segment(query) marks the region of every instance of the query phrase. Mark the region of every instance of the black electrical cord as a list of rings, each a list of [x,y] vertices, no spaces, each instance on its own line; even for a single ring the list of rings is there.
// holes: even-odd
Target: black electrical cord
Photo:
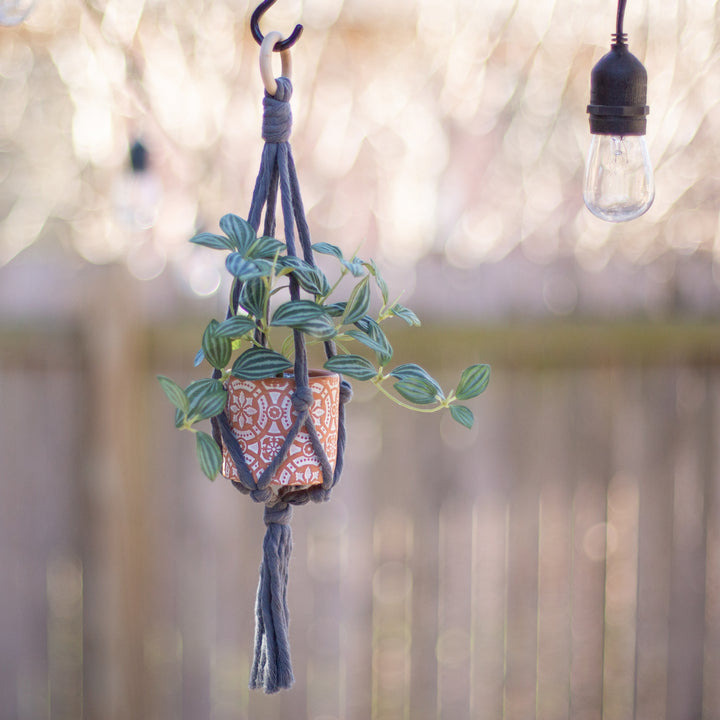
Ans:
[[[618,5],[616,25],[616,32],[613,38],[614,42],[618,44],[625,44],[627,41],[627,35],[624,33],[623,28],[626,0],[619,0]]]

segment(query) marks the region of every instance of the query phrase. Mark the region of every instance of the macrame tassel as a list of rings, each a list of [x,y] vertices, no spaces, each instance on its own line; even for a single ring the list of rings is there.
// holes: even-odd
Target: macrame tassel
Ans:
[[[283,503],[273,506],[266,506],[264,517],[267,528],[263,545],[263,554],[256,603],[256,619],[255,652],[249,685],[251,689],[262,689],[267,694],[292,687],[294,680],[291,662],[288,632],[289,626],[289,613],[287,603],[287,589],[290,556],[292,549],[292,535],[289,523],[292,515],[292,506]]]

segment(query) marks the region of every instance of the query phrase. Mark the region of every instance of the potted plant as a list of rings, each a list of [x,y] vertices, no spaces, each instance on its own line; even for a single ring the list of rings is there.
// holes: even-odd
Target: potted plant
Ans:
[[[272,31],[261,41],[261,72],[265,87],[262,137],[266,140],[247,221],[230,213],[220,219],[221,234],[204,232],[190,239],[193,243],[226,253],[225,266],[232,277],[229,305],[225,320],[211,319],[204,331],[195,364],[209,363],[213,374],[183,388],[163,375],[158,380],[176,409],[175,426],[194,433],[200,468],[212,480],[222,470],[236,488],[264,506],[265,536],[256,603],[256,634],[250,686],[270,693],[293,685],[288,635],[287,580],[292,539],[289,525],[293,505],[327,500],[341,473],[346,442],[344,408],[352,392],[346,377],[372,383],[380,392],[401,406],[423,412],[449,411],[454,419],[469,428],[473,422],[473,412],[463,403],[484,391],[489,379],[489,366],[479,363],[464,370],[455,389],[445,394],[438,382],[416,363],[393,365],[393,350],[384,329],[393,320],[419,326],[417,315],[392,297],[375,261],[345,256],[340,247],[323,242],[312,245],[289,143],[291,127],[289,53],[283,49],[283,77],[273,79],[270,57],[281,35]],[[278,198],[284,227],[284,242],[274,238]],[[319,347],[325,354],[317,370],[309,370],[309,360]],[[328,275],[315,263],[316,256],[324,256],[335,268]],[[211,420],[212,434],[196,428],[198,422]],[[258,231],[264,209],[263,235]]]
[[[158,376],[163,389],[176,409],[176,427],[195,433],[197,456],[203,473],[212,480],[221,472],[235,481],[234,469],[216,429],[214,437],[196,427],[200,422],[217,417],[226,410],[251,470],[262,472],[278,448],[292,412],[294,340],[300,333],[311,356],[314,347],[331,343],[333,351],[320,370],[309,372],[314,398],[312,411],[331,448],[337,432],[337,421],[323,419],[320,411],[337,411],[340,375],[373,384],[381,394],[402,407],[426,413],[448,410],[456,421],[469,428],[474,423],[473,412],[463,403],[483,392],[488,385],[490,366],[476,363],[463,371],[456,387],[447,393],[429,373],[415,363],[392,365],[393,349],[384,329],[393,321],[415,326],[421,325],[415,313],[391,296],[376,262],[353,256],[347,259],[338,246],[323,242],[312,245],[314,253],[325,256],[336,268],[331,278],[316,265],[288,253],[285,243],[269,236],[258,236],[248,221],[229,213],[219,221],[223,234],[204,232],[192,238],[190,242],[227,253],[225,266],[233,279],[232,297],[236,298],[225,320],[212,319],[205,328],[195,366],[207,362],[213,369],[213,377],[196,380],[184,389],[167,377]],[[305,460],[290,471],[286,465],[277,469],[272,485],[304,485],[320,482],[317,464],[310,468],[308,438],[300,436],[294,454]],[[294,298],[287,294],[290,282],[296,282],[302,293]],[[258,400],[263,385],[270,387],[268,399]]]

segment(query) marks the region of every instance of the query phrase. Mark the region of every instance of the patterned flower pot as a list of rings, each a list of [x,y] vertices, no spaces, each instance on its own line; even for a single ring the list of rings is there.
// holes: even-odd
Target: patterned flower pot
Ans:
[[[294,421],[296,415],[292,405],[292,394],[295,389],[294,377],[283,377],[258,380],[241,380],[233,377],[227,381],[228,399],[226,410],[233,432],[244,452],[246,461],[256,480],[277,454]],[[313,397],[310,415],[333,470],[336,462],[337,448],[340,378],[337,374],[322,370],[310,370],[309,382]],[[308,486],[323,483],[322,470],[306,429],[302,427],[271,481],[272,486]],[[227,450],[223,449],[223,475],[234,481],[239,481],[237,470]]]

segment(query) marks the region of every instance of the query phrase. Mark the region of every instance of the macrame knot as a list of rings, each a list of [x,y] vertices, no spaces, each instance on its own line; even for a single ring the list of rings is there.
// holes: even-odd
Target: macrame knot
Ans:
[[[277,79],[277,91],[274,97],[266,93],[263,102],[264,111],[263,115],[262,136],[267,143],[285,143],[289,141],[292,127],[292,114],[289,102],[292,92],[292,85],[288,79],[282,77]]]
[[[345,404],[351,401],[353,396],[353,392],[351,384],[347,381],[343,380],[340,385],[340,392],[339,399],[341,404]]]
[[[261,489],[258,489],[250,492],[250,496],[253,501],[257,503],[266,503],[272,496],[272,490],[269,488],[265,488]]]
[[[271,506],[267,505],[265,506],[264,519],[266,526],[275,525],[289,525],[292,517],[292,506],[285,503],[281,503]]]
[[[325,488],[321,485],[317,485],[309,489],[309,495],[312,502],[316,503],[320,503],[325,502],[329,499],[331,494],[331,490]]]
[[[313,401],[312,391],[308,387],[304,388],[297,388],[292,396],[292,403],[293,407],[298,414],[301,414],[309,411]]]

